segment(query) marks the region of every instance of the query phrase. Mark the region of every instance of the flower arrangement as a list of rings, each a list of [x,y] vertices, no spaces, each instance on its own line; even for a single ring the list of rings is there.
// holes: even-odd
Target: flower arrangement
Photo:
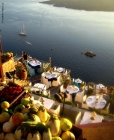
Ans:
[[[1,57],[2,63],[7,61],[11,59],[13,57],[13,53],[11,52],[5,52],[1,54]]]

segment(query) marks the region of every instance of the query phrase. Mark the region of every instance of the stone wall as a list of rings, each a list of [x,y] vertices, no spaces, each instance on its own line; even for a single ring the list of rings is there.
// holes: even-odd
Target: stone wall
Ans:
[[[5,62],[2,64],[3,71],[4,77],[6,72],[10,72],[15,70],[15,63],[13,58],[12,57],[9,61]]]

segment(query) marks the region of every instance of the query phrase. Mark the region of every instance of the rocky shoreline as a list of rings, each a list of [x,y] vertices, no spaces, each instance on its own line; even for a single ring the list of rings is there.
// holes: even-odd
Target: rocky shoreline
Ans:
[[[114,10],[114,1],[112,0],[107,0],[109,1],[105,0],[100,0],[102,1],[96,0],[97,1],[93,0],[61,0],[63,1],[59,0],[51,0],[49,1],[39,2],[42,3],[53,5],[57,7],[63,7],[67,8],[80,10],[93,11],[102,11],[113,12]]]

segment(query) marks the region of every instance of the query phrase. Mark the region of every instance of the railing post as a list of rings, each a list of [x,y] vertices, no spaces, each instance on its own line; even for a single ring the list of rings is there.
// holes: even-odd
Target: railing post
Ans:
[[[51,57],[49,57],[50,69],[51,67]]]

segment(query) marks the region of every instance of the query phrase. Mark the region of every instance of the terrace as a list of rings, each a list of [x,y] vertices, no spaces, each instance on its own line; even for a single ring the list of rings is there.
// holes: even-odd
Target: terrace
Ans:
[[[46,62],[39,60],[42,64],[42,66],[37,68],[37,73],[35,69],[34,73],[30,72],[31,67],[29,66],[30,69],[26,70],[28,71],[28,75],[26,80],[21,80],[17,77],[12,77],[10,80],[9,78],[5,76],[4,80],[8,82],[12,80],[13,81],[18,84],[25,87],[29,85],[29,91],[34,98],[38,100],[38,98],[43,97],[49,98],[50,101],[54,99],[54,101],[51,107],[47,108],[54,113],[56,113],[59,115],[63,115],[71,120],[75,125],[83,130],[83,137],[87,139],[88,140],[94,140],[97,136],[97,139],[103,138],[101,139],[109,138],[113,140],[114,138],[110,137],[112,134],[114,120],[113,118],[113,114],[110,114],[111,111],[113,107],[111,108],[108,106],[111,104],[110,99],[107,88],[104,85],[100,84],[97,85],[93,83],[86,84],[85,82],[79,83],[81,82],[74,82],[80,79],[72,79],[70,76],[70,70],[64,69],[63,68],[64,72],[61,73],[61,68],[61,67],[54,66],[52,69],[51,64],[51,59],[48,59],[50,60]],[[95,108],[95,103],[93,107],[92,107],[90,103],[87,102],[88,97],[89,97],[92,96],[98,101],[98,100],[101,96],[106,102],[105,106],[104,106],[100,108]],[[82,123],[83,118],[84,120],[84,114],[88,112],[92,116],[92,112],[96,112],[97,113],[93,116],[95,121],[91,121],[91,116],[90,118],[88,122]],[[46,86],[45,90],[40,88],[36,91],[31,91],[30,88],[32,88],[35,84],[39,84],[37,83],[43,84]],[[66,86],[70,85],[74,85],[73,87],[69,87],[69,90],[65,91],[67,90],[63,87],[61,90],[62,85],[64,84],[67,79],[70,79],[69,84],[68,82]],[[15,57],[14,58],[14,63],[17,63],[17,61],[21,61],[21,56],[17,56]],[[60,95],[60,93],[63,97],[60,104],[58,98],[56,98],[55,94]],[[43,73],[45,74],[50,73],[56,75],[50,75],[53,77],[48,76],[46,82],[45,80],[46,74],[44,77]],[[62,94],[67,92],[68,97],[64,99],[64,95],[65,94]],[[73,93],[76,92],[74,95],[74,99],[72,101],[72,93]],[[65,99],[64,112],[63,111],[63,107],[64,101]],[[56,79],[52,85],[52,83],[53,79],[56,78]],[[99,119],[95,120],[96,116],[101,119]],[[76,86],[79,90],[74,89]],[[58,67],[59,69],[60,67],[59,71],[56,71]],[[90,131],[91,129],[92,133],[91,135]],[[99,129],[101,133],[98,132]],[[96,137],[93,137],[93,133],[94,135]],[[107,133],[104,132],[107,130]],[[32,70],[34,70],[33,66]],[[57,77],[61,77],[60,79]],[[89,118],[85,116],[87,119]],[[96,102],[97,101],[93,102],[96,103]],[[99,135],[96,134],[100,133],[99,134]],[[10,69],[9,72],[11,71]]]

